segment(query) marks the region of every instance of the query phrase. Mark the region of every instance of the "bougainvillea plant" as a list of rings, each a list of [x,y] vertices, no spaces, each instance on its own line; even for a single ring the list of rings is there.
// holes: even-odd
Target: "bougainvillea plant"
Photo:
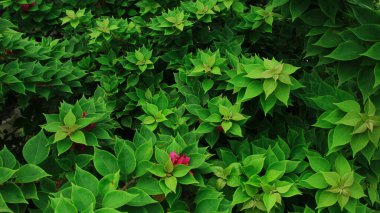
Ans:
[[[380,212],[380,2],[376,0],[176,0],[0,0],[0,212],[87,213],[139,212],[150,213],[231,213],[235,212],[258,213],[295,213]]]

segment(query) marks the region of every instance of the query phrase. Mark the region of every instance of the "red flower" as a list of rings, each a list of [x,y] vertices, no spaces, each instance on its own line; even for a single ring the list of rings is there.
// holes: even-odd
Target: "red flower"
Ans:
[[[90,131],[96,127],[96,124],[94,123],[89,124],[88,126],[84,127],[85,132],[86,131]]]
[[[21,10],[25,12],[30,10],[32,7],[36,5],[36,2],[33,2],[29,4],[22,4],[20,5],[21,9]]]
[[[169,154],[169,158],[170,157],[173,164],[174,166],[180,156],[176,153],[173,151]]]
[[[96,123],[92,123],[87,126],[85,127],[84,128],[85,131],[90,131],[96,127]],[[83,119],[85,117],[89,114],[85,111],[83,111],[82,116]]]
[[[186,156],[186,154],[180,155],[179,156],[176,152],[172,151],[169,155],[170,158],[172,163],[174,166],[177,165],[182,164],[188,166],[190,161],[190,157]],[[193,175],[193,172],[191,171],[188,172]]]
[[[185,154],[181,156],[180,157],[177,161],[177,164],[182,164],[188,166],[189,165],[190,157],[186,156],[186,154]]]
[[[77,150],[77,151],[81,152],[85,151],[86,147],[87,146],[83,144],[73,143],[71,147],[71,149]]]
[[[224,133],[224,131],[223,127],[219,125],[219,126],[216,127],[216,130],[219,132]]]

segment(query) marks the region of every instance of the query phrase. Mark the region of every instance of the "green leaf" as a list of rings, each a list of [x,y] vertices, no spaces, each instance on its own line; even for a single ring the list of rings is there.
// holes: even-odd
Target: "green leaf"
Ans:
[[[222,129],[223,127],[224,132],[226,132],[231,128],[233,123],[230,121],[224,121],[221,123]]]
[[[275,7],[279,7],[287,3],[289,0],[273,0],[271,6]]]
[[[37,192],[37,189],[35,183],[28,183],[26,184],[22,184],[20,187],[24,195],[25,199],[39,199]]]
[[[351,134],[353,130],[352,131],[352,127],[341,125],[339,125],[335,127],[333,134],[332,142],[332,146],[330,148],[338,147],[346,144],[350,142],[352,136]]]
[[[78,130],[76,131],[70,135],[70,139],[74,142],[81,144],[87,145],[86,140],[84,133],[80,130]]]
[[[202,87],[204,91],[204,93],[206,93],[213,87],[214,83],[215,82],[211,79],[207,79],[202,82]]]
[[[175,193],[176,192],[177,182],[177,178],[173,176],[169,177],[168,176],[165,180],[165,184],[171,191]]]
[[[267,212],[271,212],[270,211],[274,206],[276,203],[276,195],[272,193],[264,193],[263,197],[263,201],[265,206],[267,210]]]
[[[56,207],[55,206],[54,212],[57,213],[66,212],[70,212],[74,213],[78,212],[74,205],[73,204],[69,199],[64,197],[60,197]]]
[[[118,167],[119,167],[122,174],[128,175],[132,173],[135,170],[136,166],[136,159],[134,151],[128,146],[127,145],[123,145],[117,156]]]
[[[112,208],[103,208],[99,209],[95,210],[95,212],[93,213],[119,213],[121,212],[117,210]]]
[[[43,131],[41,130],[38,134],[27,141],[27,142],[24,146],[22,152],[24,159],[29,163],[34,164],[38,164],[42,162],[48,157],[50,150],[49,142],[48,141]]]
[[[182,177],[189,173],[189,172],[191,168],[191,167],[181,164],[177,165],[174,168],[173,172],[173,176],[178,177]]]
[[[243,137],[242,133],[242,129],[241,128],[237,123],[233,123],[231,128],[229,129],[229,133],[230,133],[235,136],[239,137]]]
[[[109,192],[117,189],[119,183],[120,177],[120,173],[119,171],[113,174],[109,174],[105,176],[99,181],[98,188],[99,194],[103,196]]]
[[[64,120],[64,122],[65,126],[70,127],[72,127],[76,122],[76,118],[72,111],[70,109],[69,112],[65,115]]]
[[[325,172],[330,171],[331,167],[329,161],[326,159],[319,156],[307,156],[311,167],[315,172]]]
[[[379,56],[380,48],[380,42],[378,42],[374,44],[364,53],[360,55],[366,56],[373,59],[378,60],[380,60],[380,54]]]
[[[334,103],[334,105],[335,105],[341,110],[345,112],[353,112],[360,113],[361,111],[361,109],[360,104],[353,100],[349,100],[341,102],[337,103]]]
[[[355,156],[358,152],[362,150],[368,145],[369,141],[368,135],[366,133],[362,133],[360,134],[355,134],[350,142],[351,147],[353,151],[353,156]]]
[[[18,183],[28,183],[33,182],[45,177],[50,176],[44,170],[37,166],[32,164],[26,164],[19,168],[15,174],[17,184]]]
[[[338,47],[332,51],[329,55],[325,56],[326,57],[341,61],[347,61],[356,59],[360,57],[362,53],[366,50],[364,47],[357,43],[353,41],[349,40],[338,45]]]
[[[286,170],[286,162],[284,161],[277,161],[279,162],[272,163],[268,168],[265,175],[265,179],[267,182],[271,182],[282,177],[284,174]]]
[[[165,166],[160,164],[156,164],[158,165],[153,165],[152,167],[148,168],[145,169],[147,170],[154,175],[160,177],[165,177],[166,175],[165,170]]]
[[[367,115],[371,116],[375,116],[376,114],[376,107],[372,101],[370,100],[372,99],[368,99],[366,103],[364,108],[365,108],[364,110]]]
[[[252,176],[260,173],[264,166],[265,157],[264,157],[261,155],[250,155],[243,160],[243,165],[244,165],[243,169],[245,173],[249,176]]]
[[[214,131],[215,127],[208,123],[204,122],[200,124],[198,128],[197,128],[195,132],[199,134],[204,134],[209,133],[213,131]]]
[[[114,190],[107,193],[104,197],[102,202],[102,206],[108,208],[118,208],[124,205],[128,204],[128,202],[129,202],[137,197],[137,195],[129,193],[125,191],[118,190]]]
[[[350,197],[357,199],[359,199],[366,196],[364,193],[363,188],[358,182],[354,182],[352,186],[350,187],[351,191],[351,193]]]
[[[311,3],[311,1],[309,0],[291,0],[290,3],[289,7],[291,16],[293,21],[304,13],[309,7]]]
[[[344,155],[339,154],[335,161],[335,166],[336,170],[340,176],[342,176],[347,173],[351,173],[352,171],[351,167],[349,163],[345,157],[342,156]]]
[[[136,152],[136,162],[145,161],[143,160],[149,161],[153,155],[153,147],[152,142],[153,141],[149,140],[137,147],[135,154]]]
[[[4,183],[12,177],[16,171],[17,170],[13,170],[5,167],[0,167],[0,185]]]
[[[156,146],[155,149],[155,158],[158,163],[162,165],[165,165],[169,160],[170,162],[169,154],[165,151],[161,149]]]
[[[96,202],[94,194],[89,190],[83,187],[75,185],[72,185],[71,199],[77,210],[82,211],[86,209],[91,206],[93,206],[90,208],[94,208]]]
[[[340,2],[338,1],[330,1],[318,0],[318,4],[321,9],[322,12],[334,22],[335,22],[335,17],[337,13],[339,8],[340,8]]]
[[[263,88],[261,83],[255,80],[251,80],[253,81],[249,83],[246,88],[244,96],[243,95],[242,101],[246,101],[250,99],[258,96],[263,92]]]
[[[4,146],[2,150],[0,152],[0,163],[1,161],[3,165],[1,166],[6,167],[12,169],[16,166],[16,159],[12,153],[8,150],[6,146]]]
[[[25,199],[23,194],[21,190],[16,184],[12,183],[8,182],[10,183],[4,183],[0,188],[0,194],[6,203],[28,203]],[[1,205],[0,207],[1,209]]]
[[[219,105],[219,111],[221,115],[228,116],[230,113],[230,109],[225,106],[221,105]]]
[[[265,79],[263,84],[263,88],[265,95],[266,100],[276,89],[277,87],[277,82],[273,79]]]
[[[105,176],[109,174],[112,174],[118,171],[118,166],[116,157],[110,153],[104,150],[102,150],[95,148],[94,151],[94,165],[97,172],[103,176]]]
[[[242,187],[240,187],[236,189],[233,195],[233,197],[232,204],[230,205],[234,205],[246,202],[247,201],[250,199],[250,196],[249,196],[244,192]]]
[[[322,192],[316,195],[316,198],[317,208],[321,208],[328,207],[333,205],[337,202],[338,198],[338,194],[336,194],[326,191],[322,191]]]
[[[318,41],[313,44],[314,45],[319,47],[330,48],[337,47],[341,42],[342,44],[342,39],[340,35],[336,32],[333,30],[327,30],[320,38]]]
[[[155,118],[152,116],[146,116],[143,121],[143,124],[147,125],[152,124],[156,122]]]
[[[380,63],[377,63],[374,69],[375,82],[373,88],[375,88],[380,85]]]
[[[320,173],[315,173],[306,179],[301,181],[306,183],[312,187],[318,189],[323,189],[327,187],[328,187],[328,183],[325,181],[324,176]]]
[[[279,84],[277,88],[274,93],[277,98],[278,99],[284,104],[287,106],[288,106],[288,102],[290,93],[290,86],[288,85],[283,84]]]
[[[342,211],[344,207],[345,207],[349,200],[349,197],[347,196],[342,195],[338,195],[338,203],[341,208]]]
[[[69,140],[61,140],[63,141],[58,141],[57,144],[58,155],[60,155],[64,153],[69,150],[72,146],[73,142]]]
[[[149,204],[156,203],[157,201],[152,199],[147,193],[140,189],[136,187],[133,187],[127,190],[130,194],[137,195],[137,197],[131,200],[128,204],[130,206],[144,206]]]
[[[362,121],[362,119],[359,113],[354,112],[350,112],[346,114],[343,118],[336,122],[336,124],[341,124],[354,127],[360,122]]]
[[[67,132],[61,131],[57,131],[54,136],[54,143],[57,142],[58,142],[66,138],[67,138],[68,134]]]
[[[0,18],[0,29],[3,30],[1,29],[12,28],[17,28],[17,26],[15,25],[10,21],[6,19],[2,18]],[[4,4],[6,4],[6,2],[1,2]],[[3,8],[5,8],[4,6]]]
[[[146,106],[147,111],[149,114],[154,116],[158,114],[159,111],[157,106],[149,103],[147,103]]]
[[[338,173],[334,172],[322,172],[324,178],[326,182],[330,185],[334,187],[339,186],[340,182],[340,175]]]
[[[9,209],[9,208],[5,202],[2,195],[1,194],[0,192],[0,211],[3,212],[9,213],[13,213],[13,211]]]
[[[380,25],[376,24],[363,24],[359,26],[354,28],[349,28],[349,30],[355,34],[358,38],[364,41],[380,41],[380,37],[376,35],[380,35]]]

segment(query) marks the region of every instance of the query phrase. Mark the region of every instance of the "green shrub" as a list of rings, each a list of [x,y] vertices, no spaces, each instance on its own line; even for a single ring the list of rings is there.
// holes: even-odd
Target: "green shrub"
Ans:
[[[0,153],[0,212],[97,212],[169,212],[173,213],[192,212],[200,213],[257,212],[380,212],[380,148],[380,3],[376,0],[258,0],[160,0],[56,0],[1,0],[0,5],[0,138],[2,145]]]

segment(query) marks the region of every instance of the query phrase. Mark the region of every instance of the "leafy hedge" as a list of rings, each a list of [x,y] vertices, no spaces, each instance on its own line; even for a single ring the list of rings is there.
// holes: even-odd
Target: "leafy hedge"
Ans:
[[[99,213],[122,212],[211,212],[380,212],[379,184],[380,180],[380,93],[380,2],[371,0],[260,0],[256,1],[242,0],[80,0],[1,0],[0,5],[0,139],[4,145],[0,153],[0,212],[94,212]]]

